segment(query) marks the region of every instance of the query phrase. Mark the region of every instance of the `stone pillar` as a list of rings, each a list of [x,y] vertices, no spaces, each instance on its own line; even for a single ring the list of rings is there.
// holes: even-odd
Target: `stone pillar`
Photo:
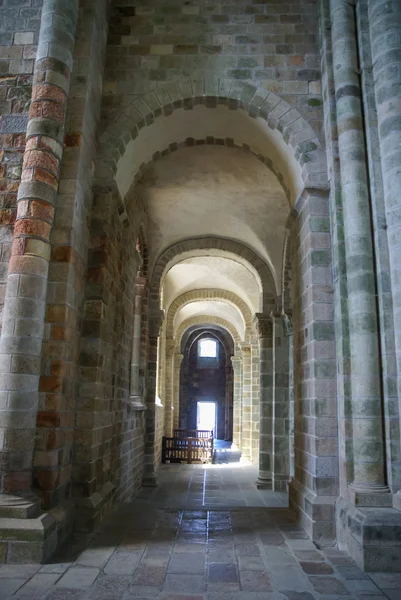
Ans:
[[[360,81],[359,82],[354,7],[345,0],[331,0],[332,41],[333,49],[334,77],[339,138],[339,150],[343,203],[345,247],[347,264],[348,304],[350,331],[350,379],[349,392],[351,403],[351,416],[353,479],[349,487],[351,497],[361,505],[363,501],[362,495],[388,493],[384,469],[384,451],[382,417],[381,383],[378,338],[378,330],[373,250],[372,246],[371,213],[367,172]]]
[[[273,403],[275,379],[274,366],[274,319],[269,315],[257,314],[255,318],[258,330],[260,349],[260,435],[259,458],[259,474],[257,482],[257,487],[263,489],[272,489],[273,450],[273,441],[272,437],[273,429]]]
[[[171,437],[173,432],[173,421],[174,399],[174,361],[175,343],[173,339],[166,339],[166,349],[165,372],[165,427],[164,434],[169,437]]]
[[[274,387],[272,420],[273,430],[273,438],[272,489],[278,491],[286,491],[289,478],[289,398],[288,394],[289,390],[288,338],[284,334],[284,325],[282,315],[278,313],[274,320]]]
[[[242,446],[241,444],[242,458],[246,461],[251,461],[251,407],[252,409],[251,400],[252,402],[251,391],[252,376],[251,365],[251,346],[245,343],[241,345],[242,357],[242,408]]]
[[[241,449],[242,441],[242,358],[238,355],[231,357],[233,369],[233,444],[239,449]]]
[[[288,340],[288,403],[289,421],[288,425],[289,429],[289,479],[291,480],[295,472],[294,455],[294,360],[293,327],[292,319],[289,315],[283,314],[283,320],[284,334]]]
[[[322,191],[305,189],[294,207],[295,217],[291,232],[293,317],[294,321],[294,445],[295,470],[289,486],[289,505],[296,512],[301,524],[313,540],[321,546],[332,545],[335,538],[335,504],[338,497],[338,435],[337,390],[332,281],[333,277],[328,194]]]
[[[146,425],[144,445],[144,463],[143,480],[142,482],[144,486],[157,486],[156,473],[156,394],[157,371],[158,367],[158,348],[160,331],[164,316],[164,312],[161,309],[158,313],[149,315],[148,326],[148,357],[147,380],[147,396]]]
[[[0,393],[2,401],[1,426],[1,454],[0,503],[2,516],[28,516],[32,511],[32,502],[30,497],[40,369],[50,252],[50,239],[60,174],[60,164],[63,152],[64,129],[70,81],[78,6],[77,0],[44,0],[35,69],[21,180],[18,192],[18,206],[7,283],[0,343]]]
[[[132,349],[130,380],[130,403],[133,408],[141,409],[145,408],[143,402],[140,377],[141,345],[142,321],[142,300],[146,287],[146,282],[144,279],[143,282],[135,284],[136,289],[134,311],[134,315]]]
[[[251,425],[251,462],[255,464],[259,464],[260,434],[260,359],[260,355],[259,340],[257,335],[253,335],[252,338],[251,351],[252,361],[252,381],[251,394],[252,396],[250,421]]]
[[[392,299],[394,312],[391,325],[394,329],[396,360],[398,367],[398,397],[401,390],[401,303],[400,250],[399,243],[401,232],[401,223],[398,216],[401,208],[400,192],[401,188],[401,10],[401,2],[394,0],[368,0],[369,22],[375,95],[377,112],[380,158],[383,181],[388,247],[389,251]],[[391,478],[394,493],[399,487],[401,479],[399,437],[394,420],[399,418],[392,404],[398,402],[397,390],[394,390],[387,408],[387,442],[390,447],[389,455],[394,457]],[[396,504],[401,508],[401,497]],[[395,443],[397,448],[396,455],[394,451]],[[394,361],[391,355],[388,360]]]
[[[180,353],[176,353],[174,356],[173,389],[173,429],[179,428],[180,397],[180,381],[181,365],[184,355]]]

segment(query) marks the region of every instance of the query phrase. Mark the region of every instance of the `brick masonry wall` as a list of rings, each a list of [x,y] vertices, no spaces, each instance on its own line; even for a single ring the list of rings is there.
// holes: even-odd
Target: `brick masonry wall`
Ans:
[[[32,88],[33,70],[39,31],[42,0],[3,0],[0,6],[0,312],[3,307],[8,264],[11,247],[13,226],[16,216],[17,192],[21,175],[23,154],[25,147],[25,135]]]
[[[118,115],[119,107],[150,91],[158,85],[190,77],[196,80],[226,78],[259,85],[277,94],[296,107],[317,132],[321,132],[321,110],[319,56],[317,42],[317,0],[304,0],[294,3],[277,0],[226,0],[216,3],[205,0],[196,0],[190,4],[181,0],[166,3],[162,0],[152,0],[141,6],[132,0],[115,0],[112,11],[106,60],[103,107],[103,118],[108,121]]]
[[[118,217],[118,199],[110,193],[96,195],[93,204],[81,343],[79,395],[77,401],[73,475],[73,495],[78,506],[81,498],[89,497],[111,483],[115,486],[115,500],[128,501],[141,482],[143,455],[144,413],[131,410],[128,403],[130,386],[129,381],[132,347],[135,288],[137,269],[136,235],[132,233],[137,228],[128,215],[129,226]],[[90,529],[92,516],[85,515],[85,519],[79,518],[80,528]],[[138,206],[131,205],[133,215],[138,215]]]

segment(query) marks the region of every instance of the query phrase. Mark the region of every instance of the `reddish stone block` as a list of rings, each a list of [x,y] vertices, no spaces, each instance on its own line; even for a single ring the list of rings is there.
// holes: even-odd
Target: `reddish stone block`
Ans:
[[[31,216],[35,218],[40,219],[47,221],[52,224],[54,216],[54,207],[48,203],[37,200],[32,200],[30,204],[30,212]]]
[[[24,157],[24,167],[31,168],[38,167],[46,169],[55,175],[57,175],[59,166],[59,161],[55,155],[41,149],[36,149],[34,150],[26,150]]]
[[[42,258],[34,256],[26,256],[11,256],[9,263],[9,273],[23,273],[35,275],[43,277],[47,277],[48,269],[48,262]]]
[[[64,106],[54,102],[46,101],[41,101],[41,113],[43,117],[55,120],[59,122],[63,122],[65,115],[65,111]]]
[[[39,383],[39,391],[44,392],[62,392],[62,383],[63,381],[61,377],[55,376],[41,376]]]
[[[72,248],[69,246],[56,246],[58,247],[53,247],[52,252],[52,259],[58,262],[72,262],[72,258],[73,254]]]
[[[54,305],[48,304],[46,310],[46,322],[64,322],[66,319],[66,313],[67,309],[65,305]]]
[[[83,141],[83,134],[81,133],[69,133],[71,134],[66,134],[64,141],[66,147],[78,147],[82,145]]]
[[[14,235],[33,235],[37,237],[40,237],[48,242],[50,237],[51,228],[50,224],[44,221],[24,218],[22,219],[18,219],[15,224],[14,231]]]
[[[51,329],[51,338],[54,340],[64,341],[66,339],[66,335],[67,329],[65,326],[57,325],[53,325]]]
[[[52,84],[46,83],[38,83],[32,87],[32,99],[33,101],[46,99],[55,101],[62,105],[64,105],[66,101],[66,95],[64,91],[60,88]]]
[[[47,184],[57,190],[58,186],[58,181],[56,177],[47,171],[41,168],[34,168],[33,173],[32,180],[39,181]],[[24,176],[25,171],[24,169],[23,174]],[[29,171],[29,169],[26,170]]]
[[[16,218],[16,212],[18,212],[14,209],[7,208],[4,208],[0,209],[0,225],[9,225],[14,223]]]
[[[60,423],[60,413],[55,411],[39,411],[37,415],[37,419],[36,423],[38,427],[53,428],[59,427]],[[47,378],[41,377],[41,380]]]
[[[37,101],[35,102],[31,102],[29,113],[29,118],[31,119],[40,117],[42,113],[41,106],[41,102]]]
[[[52,360],[50,364],[50,371],[51,375],[62,376],[66,375],[67,369],[67,365],[65,361],[61,360]]]
[[[59,480],[59,470],[46,470],[40,471],[40,470],[36,472],[36,480],[37,485],[41,489],[54,489],[58,486]]]

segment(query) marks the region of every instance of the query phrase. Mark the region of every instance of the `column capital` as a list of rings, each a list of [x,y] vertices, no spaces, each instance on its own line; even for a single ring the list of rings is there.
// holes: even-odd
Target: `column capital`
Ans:
[[[240,346],[241,352],[243,356],[247,356],[251,354],[251,344],[247,343],[241,343]]]
[[[259,339],[268,338],[273,338],[273,331],[274,317],[272,313],[269,314],[265,313],[256,313],[255,315],[254,322],[257,328]]]
[[[232,356],[231,359],[232,364],[234,371],[240,368],[242,364],[242,357],[238,356]]]

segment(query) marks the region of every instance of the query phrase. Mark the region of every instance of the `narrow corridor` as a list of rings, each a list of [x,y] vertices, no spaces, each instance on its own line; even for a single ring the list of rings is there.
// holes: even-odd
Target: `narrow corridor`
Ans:
[[[334,548],[318,549],[299,526],[286,506],[285,494],[256,490],[254,483],[256,471],[248,466],[208,466],[164,465],[159,471],[159,488],[144,488],[133,502],[122,505],[106,518],[95,534],[76,535],[67,549],[49,565],[4,565],[0,567],[0,599],[64,600],[334,600],[339,598],[365,600],[399,600],[401,596],[401,574],[364,574],[346,554]]]

